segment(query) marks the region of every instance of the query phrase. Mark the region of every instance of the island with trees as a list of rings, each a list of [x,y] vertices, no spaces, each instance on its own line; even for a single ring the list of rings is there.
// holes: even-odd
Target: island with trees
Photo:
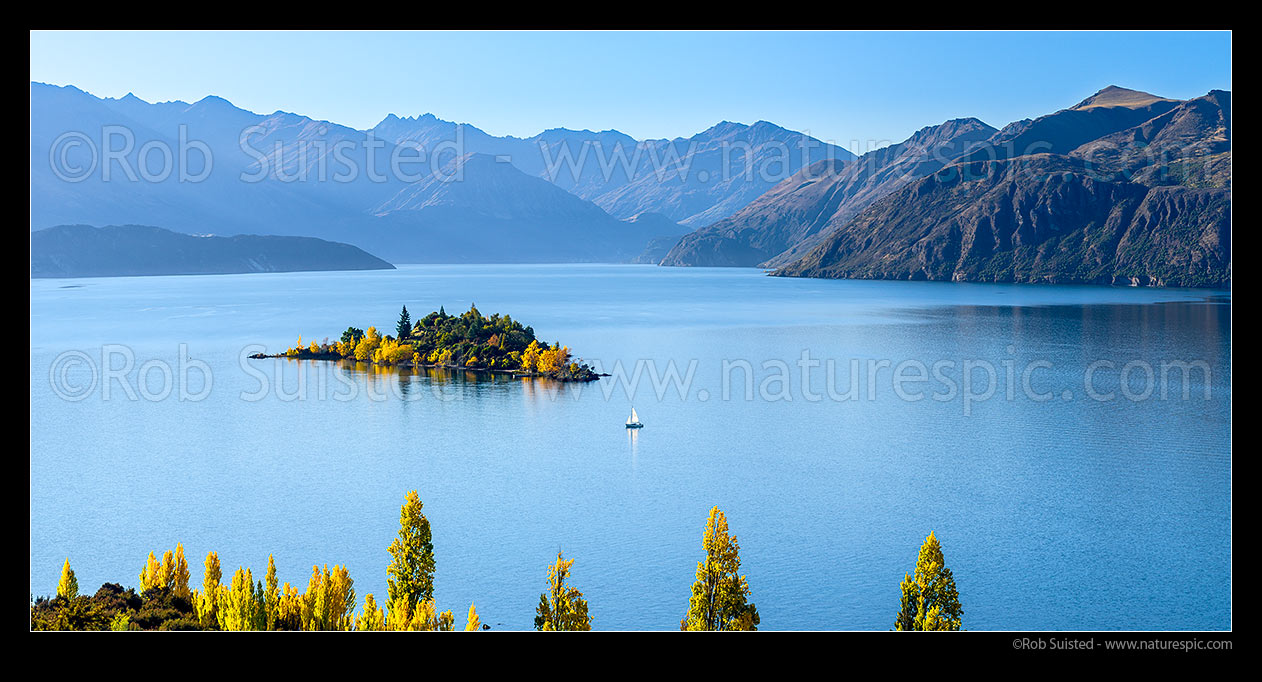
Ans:
[[[565,382],[592,381],[604,376],[582,361],[573,357],[569,348],[557,342],[550,345],[537,339],[533,329],[505,315],[483,316],[474,304],[461,315],[448,315],[442,307],[413,323],[405,305],[402,310],[393,335],[383,334],[371,325],[365,330],[349,326],[337,341],[324,340],[304,343],[300,335],[297,345],[278,355],[255,354],[255,358],[278,357],[337,361],[346,360],[404,368],[436,368],[484,371],[527,377],[544,377]]]

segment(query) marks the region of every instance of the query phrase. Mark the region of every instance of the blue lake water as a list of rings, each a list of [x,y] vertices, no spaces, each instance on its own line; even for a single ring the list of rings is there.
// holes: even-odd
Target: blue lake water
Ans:
[[[384,598],[388,552],[405,491],[418,489],[435,534],[437,603],[461,620],[473,601],[483,621],[502,629],[528,629],[557,548],[576,561],[571,579],[587,596],[597,629],[675,629],[686,609],[708,510],[716,504],[726,513],[765,629],[890,629],[898,606],[900,580],[932,529],[957,579],[967,629],[1223,629],[1231,626],[1231,309],[1228,291],[807,280],[765,277],[757,270],[598,265],[401,266],[397,271],[31,281],[31,593],[53,594],[63,559],[69,557],[84,592],[110,581],[134,586],[146,556],[184,542],[196,584],[206,551],[218,550],[226,574],[245,564],[260,575],[274,553],[280,578],[304,589],[313,564],[347,564],[358,594]],[[416,374],[289,360],[242,360],[245,354],[338,335],[349,325],[392,331],[402,303],[418,318],[441,305],[454,314],[475,302],[482,313],[505,312],[619,376],[580,386],[480,375]],[[622,426],[633,404],[646,427],[634,434]]]

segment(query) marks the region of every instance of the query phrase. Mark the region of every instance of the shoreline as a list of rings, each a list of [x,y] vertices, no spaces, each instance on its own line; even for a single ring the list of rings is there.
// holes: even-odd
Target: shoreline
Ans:
[[[485,367],[468,367],[456,365],[432,364],[424,363],[416,364],[407,359],[396,363],[382,363],[369,360],[361,360],[342,357],[336,353],[320,354],[289,355],[285,353],[270,354],[257,353],[247,356],[249,359],[271,359],[314,360],[330,362],[351,362],[358,364],[405,369],[439,369],[451,371],[474,372],[505,375],[517,378],[544,378],[563,383],[580,383],[596,381],[611,374],[592,372],[581,378],[564,378],[538,372],[524,372],[517,370],[496,369]]]

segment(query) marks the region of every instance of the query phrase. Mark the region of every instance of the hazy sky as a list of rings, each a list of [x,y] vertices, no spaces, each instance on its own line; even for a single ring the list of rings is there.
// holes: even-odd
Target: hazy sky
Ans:
[[[95,95],[118,97],[130,92],[148,101],[196,100],[213,93],[255,112],[289,111],[365,129],[389,114],[416,115],[429,112],[445,119],[471,123],[495,135],[529,136],[547,128],[616,129],[640,139],[689,136],[725,119],[745,123],[768,120],[862,152],[950,118],[975,116],[994,126],[1068,107],[1110,83],[1181,99],[1231,87],[1231,35],[1227,32],[975,32],[687,32],[32,32],[31,80],[61,85],[72,84]]]

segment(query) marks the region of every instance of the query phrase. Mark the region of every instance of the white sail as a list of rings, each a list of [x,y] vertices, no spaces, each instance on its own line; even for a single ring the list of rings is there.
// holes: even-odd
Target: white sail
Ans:
[[[631,415],[630,419],[628,423],[638,423],[639,421],[636,411],[632,407]]]

